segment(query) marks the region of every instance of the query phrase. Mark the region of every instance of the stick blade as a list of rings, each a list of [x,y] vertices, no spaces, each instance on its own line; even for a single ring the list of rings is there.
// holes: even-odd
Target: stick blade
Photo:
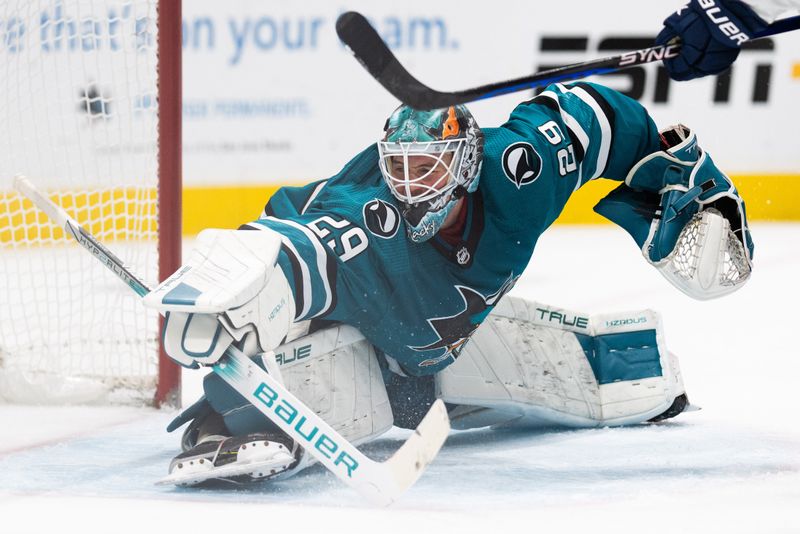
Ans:
[[[372,75],[380,81],[386,68],[392,61],[393,55],[386,45],[366,18],[358,12],[350,11],[344,13],[337,18],[336,25],[337,34],[342,42],[347,45],[356,58],[368,71]]]
[[[16,175],[13,180],[13,185],[14,189],[31,201],[34,205],[47,214],[49,218],[59,226],[64,228],[69,220],[69,217],[63,209],[57,206],[34,186],[32,182],[22,175]]]
[[[440,102],[442,94],[426,86],[409,73],[397,59],[377,32],[363,15],[357,12],[349,11],[339,16],[336,23],[336,31],[340,39],[350,50],[353,55],[370,74],[377,81],[389,92],[403,102],[417,109],[435,109]]]
[[[441,449],[450,431],[450,423],[445,403],[439,398],[434,403],[413,434],[392,457],[383,464],[389,468],[396,487],[395,494],[390,497],[391,502],[416,482]]]

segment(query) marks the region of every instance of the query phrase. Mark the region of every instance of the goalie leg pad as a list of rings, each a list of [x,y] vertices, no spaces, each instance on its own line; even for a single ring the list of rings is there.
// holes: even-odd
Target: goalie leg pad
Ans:
[[[278,347],[273,352],[262,354],[264,359],[272,358],[277,365],[286,388],[320,416],[344,437],[356,445],[370,440],[382,434],[392,426],[392,413],[374,348],[356,329],[345,325],[339,325],[304,336]],[[215,374],[208,374],[204,380],[205,399],[212,410],[222,415],[228,431],[235,436],[257,433],[274,433],[280,431],[271,421]],[[296,473],[315,462],[312,457],[296,450],[301,461],[281,475],[285,477]],[[283,415],[292,417],[291,410],[287,408]],[[274,364],[265,365],[262,361],[262,366],[268,369]],[[184,423],[188,418],[179,416]],[[304,429],[311,433],[314,428]]]
[[[462,405],[450,414],[455,428],[503,424],[518,420],[526,425],[584,427],[631,424],[649,420],[662,414],[684,390],[676,358],[668,353],[664,344],[660,319],[656,313],[648,310],[636,313],[589,316],[507,296],[498,305],[468,343],[455,363],[437,375],[437,394],[447,402]]]

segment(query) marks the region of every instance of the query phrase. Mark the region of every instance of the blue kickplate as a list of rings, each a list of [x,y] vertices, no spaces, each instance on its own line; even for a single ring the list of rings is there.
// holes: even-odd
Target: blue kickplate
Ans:
[[[600,385],[621,381],[627,381],[662,376],[662,371],[656,339],[656,330],[645,330],[641,331],[595,336],[595,337],[579,334],[575,334],[581,344],[593,371],[597,381]]]

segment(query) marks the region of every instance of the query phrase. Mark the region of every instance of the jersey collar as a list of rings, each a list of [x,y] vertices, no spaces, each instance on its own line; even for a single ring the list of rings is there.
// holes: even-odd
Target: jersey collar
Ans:
[[[477,191],[466,196],[466,202],[463,228],[460,235],[456,239],[446,240],[440,235],[434,236],[430,241],[433,247],[448,260],[465,269],[471,267],[484,226],[483,198],[479,188]]]

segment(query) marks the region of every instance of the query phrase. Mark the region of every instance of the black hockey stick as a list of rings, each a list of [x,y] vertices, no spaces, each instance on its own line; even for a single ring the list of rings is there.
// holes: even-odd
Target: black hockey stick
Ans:
[[[370,74],[393,95],[403,102],[417,109],[433,109],[480,100],[523,90],[615,71],[655,61],[671,58],[678,55],[680,45],[658,46],[632,51],[616,56],[569,65],[544,71],[531,75],[453,92],[441,92],[424,85],[405,69],[364,16],[356,12],[346,12],[337,19],[336,28],[338,36]],[[800,28],[800,15],[776,22],[763,32],[756,34],[756,39]]]

